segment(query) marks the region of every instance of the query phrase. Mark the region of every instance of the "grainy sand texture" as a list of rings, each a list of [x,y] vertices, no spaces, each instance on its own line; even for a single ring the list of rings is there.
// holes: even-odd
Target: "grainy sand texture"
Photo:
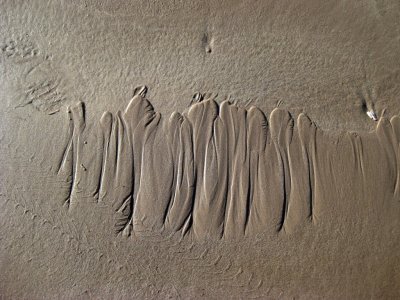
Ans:
[[[282,0],[252,1],[105,1],[31,1],[0,1],[0,299],[400,299],[400,1],[353,1]]]

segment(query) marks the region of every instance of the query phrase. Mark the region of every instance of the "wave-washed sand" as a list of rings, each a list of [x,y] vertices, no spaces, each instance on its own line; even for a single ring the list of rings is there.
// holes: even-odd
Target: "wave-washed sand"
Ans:
[[[400,4],[399,0],[377,1],[264,0],[144,1],[134,0],[34,1],[0,0],[0,299],[400,299]]]

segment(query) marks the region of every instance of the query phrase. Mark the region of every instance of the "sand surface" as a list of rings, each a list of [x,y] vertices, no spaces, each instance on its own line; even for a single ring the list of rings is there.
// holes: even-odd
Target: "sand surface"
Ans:
[[[0,299],[396,299],[400,296],[400,1],[147,1],[10,1],[0,3]]]

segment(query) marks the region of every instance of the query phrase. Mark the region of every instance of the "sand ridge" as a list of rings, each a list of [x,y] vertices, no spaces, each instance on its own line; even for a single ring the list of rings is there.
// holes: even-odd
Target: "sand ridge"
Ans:
[[[82,160],[83,142],[81,136],[85,126],[85,114],[83,102],[68,110],[70,118],[69,141],[63,152],[58,173],[71,185],[65,196],[65,206],[70,210],[74,209],[78,191],[100,203],[110,205],[114,221],[113,227],[115,234],[134,236],[155,232],[189,235],[201,240],[212,238],[235,239],[267,232],[290,233],[307,222],[315,225],[337,205],[333,201],[337,192],[350,184],[354,192],[361,194],[366,204],[378,196],[372,191],[386,190],[388,196],[384,201],[399,201],[399,117],[395,116],[391,120],[381,117],[375,131],[362,135],[350,132],[334,137],[322,131],[302,112],[295,120],[287,110],[275,109],[268,118],[256,107],[245,109],[227,101],[217,104],[213,98],[196,101],[184,114],[174,112],[167,120],[156,112],[146,96],[147,87],[136,88],[136,93],[125,110],[114,115],[109,112],[104,113],[98,125],[98,144],[91,154],[93,163],[91,168],[83,167],[87,163]],[[376,188],[377,176],[386,178],[384,185]]]

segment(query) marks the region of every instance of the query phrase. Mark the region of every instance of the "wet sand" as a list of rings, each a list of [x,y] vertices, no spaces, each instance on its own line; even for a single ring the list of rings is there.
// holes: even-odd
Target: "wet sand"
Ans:
[[[174,3],[159,1],[75,1],[0,1],[0,299],[198,299],[254,298],[269,299],[394,299],[400,297],[400,173],[400,88],[398,84],[400,71],[400,4],[396,1],[327,2],[319,1],[189,1]]]

